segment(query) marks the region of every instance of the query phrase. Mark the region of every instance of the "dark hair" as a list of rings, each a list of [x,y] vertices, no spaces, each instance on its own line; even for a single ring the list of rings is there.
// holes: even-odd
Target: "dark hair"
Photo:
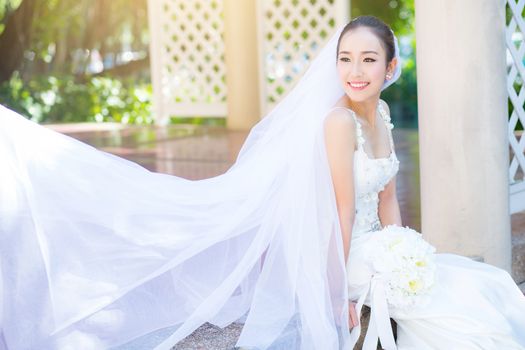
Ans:
[[[378,37],[382,44],[384,49],[385,49],[387,58],[386,62],[387,64],[394,58],[395,54],[395,49],[394,36],[389,26],[381,20],[374,16],[367,15],[365,16],[360,16],[356,17],[349,22],[343,29],[338,39],[336,57],[338,57],[340,44],[342,37],[348,32],[354,29],[361,27],[367,27],[371,29],[374,34]]]

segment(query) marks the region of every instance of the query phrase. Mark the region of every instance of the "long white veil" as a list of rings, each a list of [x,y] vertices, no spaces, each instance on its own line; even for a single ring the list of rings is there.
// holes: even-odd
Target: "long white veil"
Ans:
[[[341,27],[335,33],[288,96],[252,128],[233,166],[222,175],[197,181],[151,172],[137,165],[40,126],[0,105],[0,155],[2,162],[0,176],[0,251],[2,324],[3,346],[12,349],[102,349],[118,346],[144,334],[169,327],[170,332],[157,342],[157,349],[167,349],[207,321],[222,327],[240,319],[244,326],[237,345],[262,349],[351,349],[355,341],[348,331],[347,287],[341,236],[332,184],[324,146],[323,119],[343,93],[336,74],[336,46]]]

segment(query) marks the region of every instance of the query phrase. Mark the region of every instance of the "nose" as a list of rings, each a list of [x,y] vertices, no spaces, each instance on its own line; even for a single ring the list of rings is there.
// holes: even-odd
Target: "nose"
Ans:
[[[352,76],[356,76],[355,77],[362,75],[361,66],[359,62],[356,62],[352,64],[351,71]]]

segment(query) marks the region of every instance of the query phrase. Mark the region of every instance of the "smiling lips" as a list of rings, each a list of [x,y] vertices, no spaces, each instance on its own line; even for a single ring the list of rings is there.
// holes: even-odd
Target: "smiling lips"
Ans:
[[[352,88],[352,89],[357,90],[363,90],[363,89],[370,84],[367,82],[349,82],[346,84]]]

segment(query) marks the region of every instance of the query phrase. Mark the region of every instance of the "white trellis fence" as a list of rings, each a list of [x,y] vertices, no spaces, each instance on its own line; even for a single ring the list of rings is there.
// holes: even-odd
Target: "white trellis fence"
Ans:
[[[171,116],[227,116],[227,91],[224,37],[224,0],[148,0],[148,5],[151,41],[150,52],[155,111],[158,121],[165,121]],[[347,20],[349,16],[349,0],[241,0],[257,2],[257,22],[259,57],[259,75],[261,110],[261,116],[285,95],[304,71],[311,59],[323,45],[339,24]]]
[[[509,120],[508,136],[511,152],[509,171],[510,189],[510,204],[511,214],[525,209],[525,139],[523,131],[517,131],[518,123],[525,127],[525,54],[525,46],[524,42],[525,26],[524,16],[525,12],[525,0],[507,0],[507,9],[508,18],[506,32],[506,40],[508,63],[508,72],[507,87],[511,108],[511,112]]]
[[[295,84],[307,67],[309,62],[324,45],[337,27],[349,19],[349,0],[258,0],[258,24],[260,64],[260,101],[262,116],[273,107]]]
[[[226,91],[224,53],[224,31],[223,4],[221,0],[196,1],[176,0],[148,0],[149,19],[151,40],[150,49],[154,95],[154,106],[157,117],[165,121],[170,115],[182,116],[226,116]]]

